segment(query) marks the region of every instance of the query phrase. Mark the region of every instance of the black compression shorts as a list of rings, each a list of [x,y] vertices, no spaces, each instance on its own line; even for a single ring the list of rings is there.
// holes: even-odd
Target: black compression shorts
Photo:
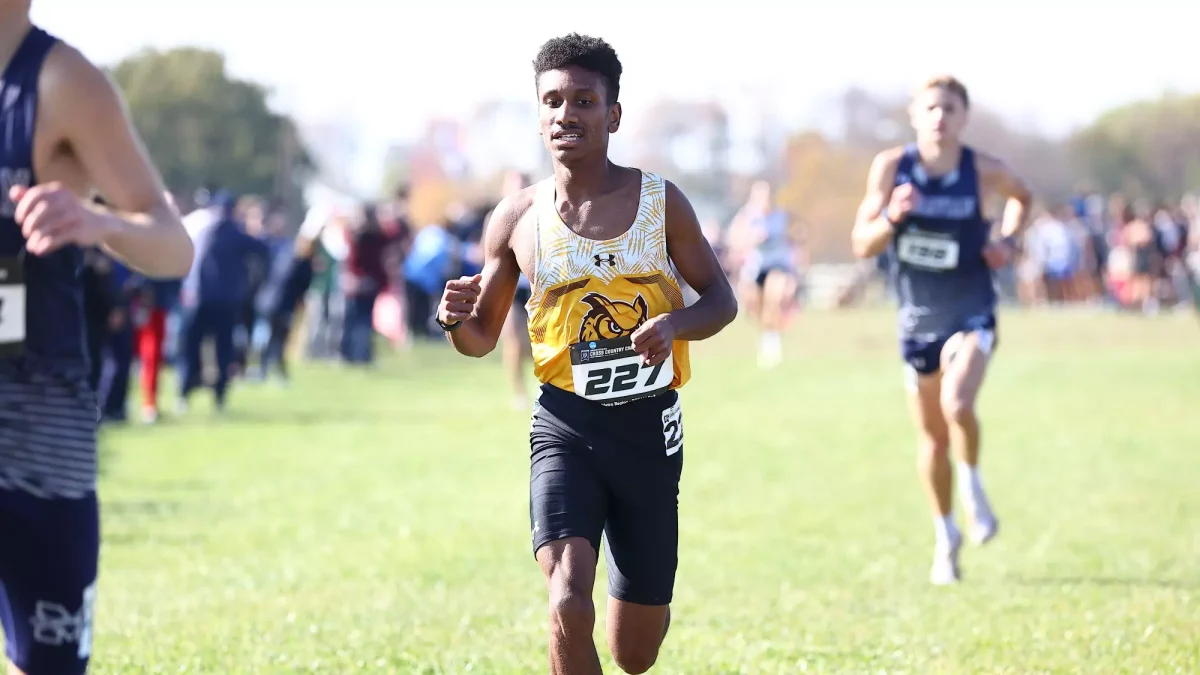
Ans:
[[[599,552],[603,533],[609,573],[609,595],[620,600],[645,605],[668,605],[672,598],[678,558],[678,493],[683,461],[683,433],[678,394],[674,391],[614,406],[604,406],[545,384],[532,414],[531,435],[530,514],[534,554],[547,543],[570,537],[584,537]]]

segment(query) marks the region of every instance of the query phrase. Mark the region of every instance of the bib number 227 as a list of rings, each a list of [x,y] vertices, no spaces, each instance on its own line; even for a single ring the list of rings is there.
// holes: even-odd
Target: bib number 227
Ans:
[[[610,403],[615,403],[654,395],[667,390],[674,376],[673,360],[671,354],[661,363],[652,366],[643,364],[641,355],[633,351],[630,339],[626,338],[592,341],[571,345],[572,376],[575,392],[586,399]]]
[[[602,365],[588,371],[588,378],[584,393],[585,397],[593,397],[611,393],[620,394],[628,392],[638,388],[643,382],[650,385],[656,382],[663,369],[664,363],[652,366],[636,363],[623,363],[615,366]]]

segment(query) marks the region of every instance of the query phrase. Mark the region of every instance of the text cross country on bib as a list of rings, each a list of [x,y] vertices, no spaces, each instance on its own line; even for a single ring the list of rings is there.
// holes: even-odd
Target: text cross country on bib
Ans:
[[[574,389],[577,394],[589,400],[610,403],[622,402],[663,392],[669,387],[673,376],[673,360],[671,354],[661,363],[651,366],[642,363],[642,356],[634,351],[630,337],[571,344],[571,358]]]

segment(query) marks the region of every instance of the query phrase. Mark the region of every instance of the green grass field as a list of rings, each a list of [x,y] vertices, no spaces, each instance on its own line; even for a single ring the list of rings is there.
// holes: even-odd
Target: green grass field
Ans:
[[[751,331],[742,323],[694,349],[694,379],[684,391],[686,457],[681,500],[681,549],[673,625],[654,673],[1200,673],[1200,326],[1191,315],[1146,319],[1084,314],[1003,314],[1000,350],[980,405],[985,427],[984,476],[1004,527],[995,543],[963,552],[964,584],[942,589],[927,584],[933,530],[915,476],[915,441],[906,415],[891,312],[804,315],[789,339],[786,364],[768,373],[755,368]],[[203,392],[188,418],[108,433],[101,489],[105,535],[93,673],[545,673],[546,600],[539,572],[528,549],[528,415],[512,411],[497,358],[474,362],[435,345],[387,358],[376,373],[304,366],[291,389],[243,386],[235,392],[229,419],[214,421]],[[602,645],[606,672],[617,672]]]

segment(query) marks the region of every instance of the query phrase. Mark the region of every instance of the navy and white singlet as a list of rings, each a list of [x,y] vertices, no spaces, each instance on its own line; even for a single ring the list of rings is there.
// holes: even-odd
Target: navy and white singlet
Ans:
[[[34,144],[40,72],[57,39],[35,27],[25,36],[3,72],[0,93],[0,185],[0,616],[8,659],[28,675],[78,675],[85,672],[91,655],[92,622],[100,540],[98,503],[96,498],[98,406],[89,382],[83,311],[82,252],[74,245],[43,256],[28,254],[8,189],[38,184],[34,169]]]
[[[911,183],[919,195],[916,206],[898,228],[891,245],[890,255],[899,303],[899,336],[905,361],[920,374],[934,373],[939,369],[941,348],[955,333],[973,330],[994,330],[997,295],[993,273],[983,259],[983,251],[990,238],[991,223],[984,218],[981,210],[979,181],[975,152],[963,146],[958,167],[942,177],[929,176],[920,162],[916,144],[907,145],[896,171],[895,186]]]

